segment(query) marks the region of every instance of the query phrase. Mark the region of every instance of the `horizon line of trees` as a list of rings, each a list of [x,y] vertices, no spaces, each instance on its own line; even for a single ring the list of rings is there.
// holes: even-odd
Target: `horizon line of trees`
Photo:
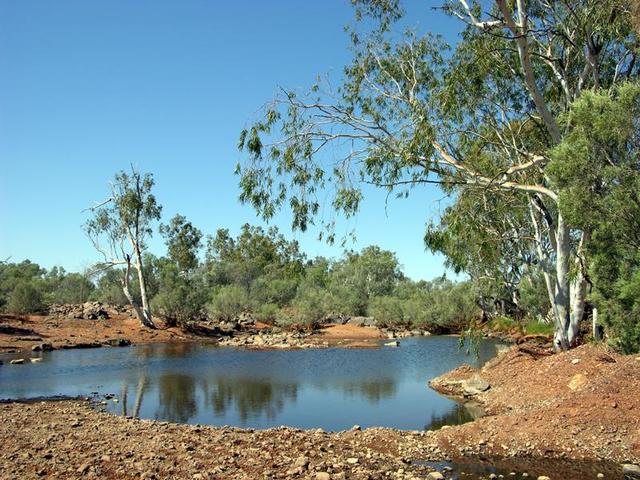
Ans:
[[[169,325],[185,325],[204,320],[232,321],[247,312],[257,320],[274,325],[296,324],[310,326],[324,321],[356,316],[372,316],[383,326],[420,328],[438,332],[459,331],[481,315],[473,285],[467,281],[454,282],[443,276],[430,281],[413,281],[403,274],[395,254],[375,246],[366,247],[358,252],[350,250],[337,260],[320,257],[309,259],[300,250],[297,242],[288,240],[275,228],[266,229],[245,224],[235,239],[227,229],[219,229],[216,234],[205,239],[201,232],[182,216],[176,215],[168,225],[161,225],[159,229],[167,244],[167,255],[159,257],[148,252],[142,254],[142,270],[150,311],[160,314]],[[27,260],[17,263],[3,262],[0,266],[0,310],[7,312],[25,314],[45,311],[51,304],[96,301],[116,305],[141,304],[141,290],[138,278],[132,278],[125,293],[122,280],[126,267],[99,268],[82,273],[68,272],[59,266],[48,270]]]

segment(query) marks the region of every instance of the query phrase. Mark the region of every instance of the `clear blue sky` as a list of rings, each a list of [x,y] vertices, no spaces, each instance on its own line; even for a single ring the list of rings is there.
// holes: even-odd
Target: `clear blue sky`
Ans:
[[[196,0],[0,0],[0,257],[18,261],[28,258],[46,267],[61,265],[70,270],[82,269],[99,259],[80,228],[87,216],[82,209],[107,196],[108,182],[115,172],[133,165],[156,176],[156,196],[164,207],[163,220],[181,212],[207,234],[224,227],[236,233],[243,223],[262,224],[250,207],[239,205],[237,179],[232,173],[239,156],[236,147],[239,132],[280,86],[303,88],[313,83],[317,73],[339,75],[350,56],[344,26],[353,19],[349,0],[244,0],[232,1]],[[435,189],[416,190],[409,200],[391,200],[385,209],[385,192],[375,192],[367,197],[359,217],[340,229],[357,231],[356,250],[373,243],[396,252],[406,273],[413,278],[432,278],[443,273],[442,258],[426,252],[422,240],[425,224],[442,206],[442,194]],[[429,9],[436,2],[415,0],[407,6],[418,29],[438,31],[455,41],[458,24]],[[288,237],[298,239],[308,255],[340,256],[342,248],[317,241],[317,229],[304,234],[291,232],[289,212],[284,212],[274,221]],[[165,252],[157,234],[149,247],[157,255]]]

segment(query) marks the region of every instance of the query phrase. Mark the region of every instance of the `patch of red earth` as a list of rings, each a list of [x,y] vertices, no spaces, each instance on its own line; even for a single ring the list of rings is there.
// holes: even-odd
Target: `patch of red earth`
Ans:
[[[346,324],[329,324],[321,326],[319,330],[312,335],[311,340],[320,343],[327,343],[331,346],[335,346],[351,348],[374,348],[379,346],[379,342],[384,336],[378,328],[358,326]]]
[[[636,463],[640,462],[640,358],[618,355],[590,345],[585,345],[567,352],[554,355],[517,345],[479,370],[463,366],[433,381],[431,386],[443,393],[459,393],[456,382],[478,376],[492,385],[488,391],[474,396],[474,400],[481,402],[489,415],[471,423],[437,432],[433,438],[438,447],[451,456],[470,454],[513,456],[539,456],[582,459],[602,459]]]
[[[159,328],[155,329],[142,328],[137,319],[124,314],[113,314],[109,319],[101,320],[62,318],[56,318],[40,315],[34,315],[22,318],[10,315],[0,315],[0,351],[11,351],[30,350],[32,346],[41,343],[50,343],[55,348],[71,347],[75,345],[84,344],[102,343],[109,339],[124,338],[136,344],[166,342],[203,341],[207,340],[206,336],[193,334],[176,327],[166,328],[161,320],[155,320]]]

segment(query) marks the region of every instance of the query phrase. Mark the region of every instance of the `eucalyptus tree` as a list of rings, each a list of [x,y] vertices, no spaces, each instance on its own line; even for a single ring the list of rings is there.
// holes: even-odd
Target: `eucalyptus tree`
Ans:
[[[162,258],[157,262],[158,266],[159,287],[158,293],[153,300],[154,308],[158,309],[164,316],[168,325],[184,324],[197,319],[202,315],[208,296],[203,276],[198,268],[199,264],[198,253],[201,246],[202,232],[182,215],[175,215],[168,224],[160,226],[160,231],[165,239],[168,252],[168,258]]]
[[[305,93],[284,90],[265,109],[263,117],[241,132],[239,145],[248,155],[238,167],[242,200],[250,203],[267,219],[287,203],[293,214],[293,227],[303,230],[320,215],[320,199],[331,193],[332,208],[348,217],[357,213],[367,185],[375,185],[403,196],[419,186],[437,183],[455,200],[475,189],[511,202],[520,202],[518,210],[528,210],[535,254],[544,272],[556,326],[555,346],[564,350],[574,344],[583,313],[586,291],[584,250],[591,232],[570,226],[562,213],[560,188],[546,172],[554,148],[561,144],[570,127],[559,121],[586,88],[606,88],[638,77],[637,44],[629,9],[620,0],[527,0],[479,2],[448,0],[442,8],[443,13],[461,20],[461,39],[453,49],[432,33],[398,32],[394,25],[404,15],[398,0],[354,0],[358,17],[372,20],[351,30],[354,55],[352,63],[345,68],[343,84],[335,92],[323,81]]]
[[[203,236],[202,232],[183,216],[178,214],[173,217],[168,225],[160,225],[160,232],[165,239],[170,260],[175,262],[181,272],[187,276],[198,266],[198,251],[201,246],[201,241]]]
[[[122,290],[128,301],[134,308],[141,324],[146,327],[155,328],[150,308],[144,271],[143,254],[147,246],[146,241],[152,234],[152,224],[160,219],[161,208],[152,192],[154,182],[152,174],[143,174],[132,168],[131,174],[123,171],[116,174],[111,184],[111,195],[105,200],[90,208],[92,216],[85,224],[85,230],[93,245],[103,258],[96,266],[97,272],[115,268],[122,267],[120,279]],[[139,285],[141,305],[137,302],[131,291],[132,268],[136,271]]]

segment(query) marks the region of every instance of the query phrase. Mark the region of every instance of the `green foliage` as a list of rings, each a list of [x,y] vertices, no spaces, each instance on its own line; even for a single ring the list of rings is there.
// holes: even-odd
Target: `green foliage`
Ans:
[[[548,323],[537,321],[532,321],[525,324],[524,327],[525,333],[528,335],[542,335],[553,336],[554,332],[554,326],[552,323]]]
[[[79,273],[63,273],[63,275],[55,279],[55,286],[49,297],[51,303],[66,304],[74,304],[87,302],[92,295],[96,286],[91,282],[87,276]]]
[[[190,272],[198,266],[198,251],[202,237],[202,232],[187,221],[185,217],[181,215],[176,215],[171,220],[169,224],[160,226],[160,232],[164,237],[166,242],[169,258],[175,262],[181,272]]]
[[[374,297],[368,307],[368,314],[373,317],[374,317],[378,324],[388,326],[398,326],[404,324],[403,303],[400,299],[389,296]]]
[[[327,313],[327,306],[328,304],[326,291],[316,288],[307,288],[298,291],[298,293],[293,301],[292,305],[295,311],[293,319],[296,323],[307,325],[313,325],[321,321]]]
[[[277,304],[269,303],[264,304],[259,306],[255,313],[255,316],[258,321],[268,324],[274,324],[281,317],[281,313],[280,308]]]
[[[534,270],[529,272],[521,281],[519,285],[520,302],[519,306],[526,314],[530,318],[539,322],[545,319],[551,307],[549,296],[540,270]]]
[[[52,303],[81,303],[87,301],[93,293],[95,287],[91,281],[84,275],[77,273],[67,273],[62,267],[54,267],[49,271],[25,259],[22,263],[0,263],[0,309],[18,313],[30,313],[42,310]]]
[[[32,282],[25,280],[20,280],[15,286],[9,296],[6,308],[9,312],[20,314],[35,313],[41,311],[44,307],[41,290]]]
[[[208,313],[214,318],[228,321],[233,319],[241,313],[249,309],[250,305],[249,298],[244,288],[237,285],[225,285],[218,289],[207,306]]]
[[[640,352],[640,216],[640,165],[637,160],[640,153],[640,133],[637,120],[640,116],[640,83],[632,82],[623,84],[614,89],[585,92],[563,119],[570,132],[565,139],[553,152],[553,162],[548,168],[554,179],[562,188],[563,211],[573,224],[589,232],[592,236],[587,249],[589,264],[588,271],[593,287],[590,301],[597,307],[613,346],[626,353]]]
[[[518,322],[511,318],[503,316],[495,316],[491,321],[489,326],[491,330],[498,332],[511,333],[519,327]]]
[[[540,318],[547,305],[542,289],[559,304],[554,309],[560,339],[567,337],[564,312],[571,310],[568,293],[570,278],[577,278],[576,270],[565,274],[568,257],[580,255],[582,273],[596,277],[576,242],[579,237],[608,238],[623,243],[638,233],[637,131],[638,115],[637,86],[623,84],[639,79],[638,44],[628,7],[618,0],[595,0],[556,2],[444,2],[442,12],[461,21],[460,41],[452,49],[434,34],[395,29],[404,13],[398,0],[353,0],[358,24],[350,29],[353,57],[337,90],[315,84],[306,92],[283,91],[248,129],[241,131],[239,147],[246,157],[238,167],[240,198],[268,220],[281,208],[290,208],[293,228],[304,230],[319,219],[324,223],[321,235],[333,242],[336,215],[351,217],[357,213],[370,184],[398,197],[408,196],[414,188],[437,182],[452,201],[440,217],[429,226],[425,239],[428,248],[445,254],[451,268],[469,274],[484,315],[510,314]],[[390,292],[371,292],[351,280],[359,275],[350,272],[329,287],[341,311],[361,315],[376,296],[390,296]],[[603,281],[601,294],[624,311],[621,287]],[[434,321],[420,312],[420,297],[406,296],[405,313],[419,320]],[[532,269],[559,274],[555,283],[531,274]],[[451,311],[445,299],[437,318],[463,317]],[[613,222],[619,215],[626,227],[601,225],[603,218]],[[616,268],[616,276],[636,268],[628,264]],[[604,272],[593,245],[584,244]],[[330,208],[321,208],[318,198],[329,198]],[[517,299],[524,291],[526,313]],[[468,301],[462,309],[468,315],[474,309]]]
[[[241,286],[252,300],[258,303],[276,303],[282,306],[291,300],[295,294],[297,285],[304,271],[304,255],[300,252],[298,242],[286,240],[279,232],[277,228],[270,228],[266,232],[260,227],[255,227],[245,224],[237,238],[232,238],[226,229],[219,229],[214,237],[208,239],[205,268],[210,286],[235,284]]]
[[[38,265],[27,260],[20,263],[8,263],[4,262],[0,263],[0,308],[5,308],[13,291],[18,283],[26,283],[39,282],[46,272]]]
[[[332,296],[333,308],[335,312],[347,315],[365,315],[370,299],[380,296],[390,295],[402,277],[397,259],[392,252],[385,251],[376,246],[365,247],[361,252],[347,252],[344,259],[333,264],[331,270],[328,285],[329,290]]]
[[[202,278],[188,278],[177,264],[168,259],[164,259],[160,263],[159,276],[159,291],[153,299],[152,304],[166,319],[169,325],[184,324],[202,319],[204,315],[204,308],[208,298],[208,293]]]

